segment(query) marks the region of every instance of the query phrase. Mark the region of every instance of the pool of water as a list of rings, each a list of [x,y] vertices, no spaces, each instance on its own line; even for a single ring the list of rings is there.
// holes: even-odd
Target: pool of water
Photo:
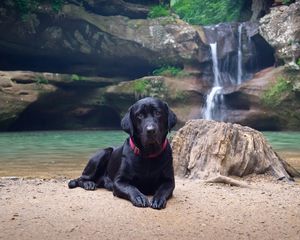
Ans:
[[[80,175],[82,170],[90,156],[99,149],[109,146],[116,146],[121,144],[127,136],[121,131],[46,131],[44,132],[18,132],[0,133],[0,176],[18,176],[41,177],[58,177],[62,176],[73,177]]]
[[[18,132],[0,133],[0,177],[7,176],[46,177],[76,177],[80,175],[90,156],[99,149],[109,146],[117,146],[123,143],[127,135],[121,131],[46,131],[44,132]],[[300,170],[300,132],[265,132],[264,134],[275,150],[296,169]]]

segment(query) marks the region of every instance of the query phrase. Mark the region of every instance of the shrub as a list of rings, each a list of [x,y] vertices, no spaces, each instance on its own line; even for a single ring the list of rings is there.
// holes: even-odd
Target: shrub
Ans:
[[[293,87],[292,83],[284,78],[283,77],[279,77],[274,85],[263,94],[262,100],[264,104],[270,107],[275,107],[279,105],[281,100],[282,95],[289,92],[292,91]]]
[[[163,5],[155,5],[157,6],[153,6],[150,10],[148,14],[148,18],[153,18],[151,19],[155,18],[169,16],[170,14],[170,9],[167,7]]]
[[[238,0],[234,1],[230,0],[177,0],[173,6],[173,10],[184,20],[192,24],[203,25],[207,25],[216,24],[221,22],[225,22],[238,21],[240,13],[244,0]]]

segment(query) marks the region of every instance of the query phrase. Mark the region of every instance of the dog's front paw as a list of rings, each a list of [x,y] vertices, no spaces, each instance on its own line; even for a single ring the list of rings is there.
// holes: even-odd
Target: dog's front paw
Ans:
[[[136,194],[138,195],[133,196],[131,199],[132,204],[137,207],[149,207],[150,205],[149,201],[147,197],[141,194]]]
[[[156,209],[162,209],[166,207],[167,201],[165,198],[161,198],[153,197],[152,201],[151,202],[151,208]]]
[[[82,184],[82,188],[84,188],[86,190],[95,190],[96,188],[96,183],[92,181],[84,181]]]

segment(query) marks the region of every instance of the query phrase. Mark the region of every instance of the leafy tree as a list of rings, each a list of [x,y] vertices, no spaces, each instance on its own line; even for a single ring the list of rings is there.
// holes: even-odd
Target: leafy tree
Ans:
[[[174,11],[184,20],[192,24],[202,25],[206,25],[215,24],[222,22],[228,22],[235,21],[239,19],[240,12],[242,7],[245,0],[177,0],[172,6]]]

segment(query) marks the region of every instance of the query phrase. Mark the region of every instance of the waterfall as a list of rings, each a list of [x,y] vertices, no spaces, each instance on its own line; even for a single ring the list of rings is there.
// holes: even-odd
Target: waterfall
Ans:
[[[214,79],[213,80],[213,85],[206,97],[206,101],[205,106],[203,110],[202,115],[204,119],[213,120],[222,120],[226,119],[226,117],[223,110],[227,108],[224,100],[224,96],[222,93],[225,87],[232,86],[236,86],[241,84],[245,78],[243,70],[243,44],[242,40],[243,32],[243,24],[239,24],[235,31],[233,30],[231,25],[227,24],[220,24],[212,27],[206,27],[206,33],[210,43],[209,44],[211,52],[212,62],[212,67]],[[218,44],[219,32],[221,37],[220,43],[223,41],[223,46],[233,46],[235,41],[235,52],[236,54],[231,57],[224,57],[218,56]],[[219,49],[220,53],[224,49]],[[224,44],[224,41],[228,42]],[[249,42],[245,44],[251,44]]]
[[[220,85],[220,73],[218,64],[217,47],[217,43],[215,42],[216,43],[211,43],[210,46],[212,56],[213,64],[214,81],[214,85],[215,87],[219,87]]]
[[[215,109],[218,104],[222,98],[221,99],[217,97],[221,92],[222,91],[222,87],[220,85],[220,73],[218,63],[217,48],[217,44],[216,42],[210,44],[211,54],[212,54],[213,66],[214,82],[213,87],[208,95],[207,94],[206,101],[206,107],[203,114],[205,119],[212,120],[210,119],[215,119]]]
[[[240,24],[238,28],[238,69],[237,80],[237,84],[241,84],[242,82],[242,73],[243,75],[242,70],[242,34],[243,24]]]
[[[221,93],[222,87],[218,86],[214,86],[216,87],[213,87],[207,97],[206,102],[206,107],[204,111],[204,119],[210,120],[214,119],[214,110],[217,105],[218,100],[217,102],[216,95],[217,95]]]

